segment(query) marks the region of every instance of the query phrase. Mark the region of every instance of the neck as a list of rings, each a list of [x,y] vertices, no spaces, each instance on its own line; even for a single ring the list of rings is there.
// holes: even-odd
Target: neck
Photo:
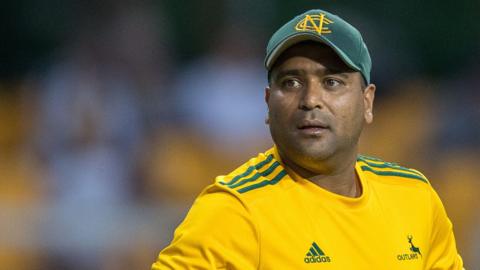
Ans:
[[[362,192],[360,182],[355,172],[354,168],[339,174],[326,176],[322,175],[316,175],[305,179],[307,179],[321,187],[329,191],[343,196],[355,198],[360,196]]]
[[[279,153],[285,166],[293,171],[300,176],[325,189],[333,193],[348,197],[359,197],[362,193],[360,181],[355,171],[356,154],[350,155],[350,158],[342,158],[340,162],[325,161],[315,162],[316,166],[312,169],[301,166],[297,163],[285,157],[280,153]]]

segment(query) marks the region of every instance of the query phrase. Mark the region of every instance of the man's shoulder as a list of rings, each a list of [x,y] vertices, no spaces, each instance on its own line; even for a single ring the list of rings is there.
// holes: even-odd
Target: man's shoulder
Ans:
[[[378,158],[364,155],[358,155],[357,160],[357,169],[375,181],[389,184],[425,188],[430,188],[430,183],[426,176],[421,172],[415,169],[406,167],[394,162],[388,162]]]
[[[271,149],[252,158],[228,174],[216,177],[215,182],[206,187],[195,200],[189,212],[182,228],[189,227],[192,223],[196,226],[211,226],[211,220],[222,219],[228,219],[232,226],[237,226],[234,221],[245,220],[254,220],[254,210],[272,194],[271,190],[283,177],[286,173],[280,163],[276,160],[274,152]]]
[[[264,194],[268,194],[272,187],[277,185],[280,181],[284,179],[287,173],[279,161],[275,158],[274,149],[272,148],[252,158],[228,174],[216,177],[214,184],[210,186],[210,190],[221,190],[235,195],[240,198],[247,198],[261,196]]]

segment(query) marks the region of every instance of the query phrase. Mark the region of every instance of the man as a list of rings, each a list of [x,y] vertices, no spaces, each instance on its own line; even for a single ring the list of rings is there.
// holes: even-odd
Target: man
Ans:
[[[375,85],[370,83],[371,59],[360,33],[352,26],[337,16],[322,10],[311,10],[298,16],[280,28],[269,41],[265,63],[268,71],[269,84],[264,94],[269,111],[267,119],[275,147],[253,158],[226,176],[221,176],[198,197],[184,221],[176,230],[172,243],[162,251],[151,269],[410,269],[462,269],[462,261],[457,252],[451,224],[437,195],[425,177],[418,171],[358,154],[358,141],[364,125],[372,122]]]

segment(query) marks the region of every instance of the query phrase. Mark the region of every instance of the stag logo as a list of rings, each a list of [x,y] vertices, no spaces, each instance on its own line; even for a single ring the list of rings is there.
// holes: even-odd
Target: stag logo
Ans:
[[[415,247],[412,241],[413,237],[412,235],[408,235],[407,237],[408,241],[411,246],[410,249],[413,253],[418,253],[422,258],[422,255],[420,249],[417,247]]]
[[[410,249],[411,253],[406,253],[397,255],[397,259],[401,261],[408,260],[417,260],[423,257],[419,247],[415,246],[413,242],[413,236],[411,235],[407,235],[407,239],[410,246],[409,251]]]

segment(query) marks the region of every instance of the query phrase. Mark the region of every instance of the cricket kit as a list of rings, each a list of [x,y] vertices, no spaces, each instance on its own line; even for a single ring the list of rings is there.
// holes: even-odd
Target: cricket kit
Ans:
[[[438,196],[424,175],[417,171],[371,157],[358,156],[354,169],[361,183],[362,193],[358,198],[345,197],[328,191],[287,169],[283,164],[275,147],[251,159],[229,174],[218,178],[199,195],[183,222],[175,231],[173,241],[160,254],[151,270],[178,269],[236,269],[240,270],[259,269],[330,269],[334,270],[357,269],[419,270],[424,269],[462,269],[463,263],[457,252],[451,223]]]

